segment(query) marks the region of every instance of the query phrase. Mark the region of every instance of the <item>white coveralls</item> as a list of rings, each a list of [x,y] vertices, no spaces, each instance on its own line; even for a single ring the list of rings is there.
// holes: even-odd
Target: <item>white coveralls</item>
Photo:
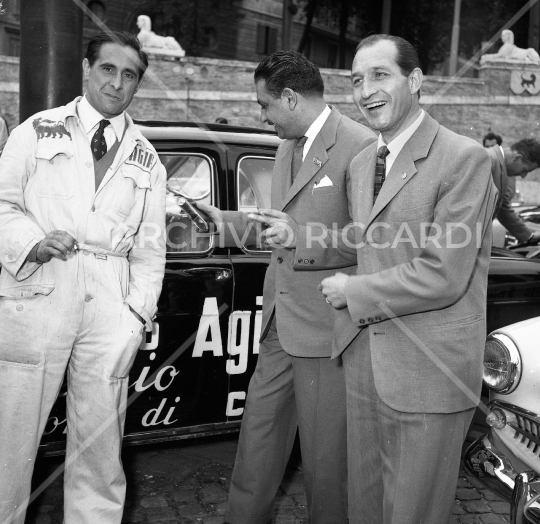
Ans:
[[[66,469],[64,474],[65,524],[121,523],[125,494],[125,479],[120,458],[129,374],[144,328],[128,306],[143,316],[148,331],[157,308],[165,265],[165,171],[156,153],[126,114],[126,132],[113,162],[96,192],[94,164],[89,141],[75,111],[79,98],[67,105],[39,113],[13,130],[0,160],[0,261],[3,267],[0,277],[0,523],[23,524],[36,452],[50,412],[68,368]],[[68,232],[81,246],[64,261],[54,258],[43,264],[25,261],[32,247],[54,229]]]

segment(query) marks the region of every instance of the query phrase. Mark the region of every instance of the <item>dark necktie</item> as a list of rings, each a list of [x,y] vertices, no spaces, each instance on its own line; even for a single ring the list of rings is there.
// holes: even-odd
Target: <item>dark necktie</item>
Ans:
[[[294,181],[303,162],[303,149],[308,137],[304,136],[297,140],[294,149],[293,153],[291,169],[292,182],[294,183]]]
[[[385,146],[381,146],[378,150],[377,154],[375,170],[374,194],[374,198],[373,202],[375,202],[383,184],[385,180],[386,163],[385,159],[389,152],[388,148]]]
[[[94,158],[98,161],[105,155],[107,151],[107,147],[104,135],[104,129],[111,123],[107,120],[104,119],[100,121],[99,126],[94,135],[91,143],[92,151]]]

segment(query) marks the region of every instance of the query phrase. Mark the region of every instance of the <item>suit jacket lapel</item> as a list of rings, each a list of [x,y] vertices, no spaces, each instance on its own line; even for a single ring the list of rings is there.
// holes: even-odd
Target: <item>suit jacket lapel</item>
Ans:
[[[409,182],[417,173],[415,162],[423,158],[427,157],[429,150],[438,132],[440,125],[426,113],[422,122],[419,127],[405,144],[395,161],[383,185],[376,201],[372,208],[367,222],[366,227],[370,225],[380,213],[399,192],[403,186]]]
[[[367,224],[369,218],[373,207],[375,169],[377,149],[377,142],[375,142],[361,154],[366,157],[364,162],[360,166],[357,172],[351,173],[353,188],[352,193],[354,200],[352,204],[352,211],[354,221],[360,224]]]
[[[279,154],[276,158],[274,169],[274,179],[272,187],[273,196],[272,201],[272,207],[276,209],[282,209],[287,194],[291,186],[291,164],[295,141],[293,140],[287,140],[282,143]]]
[[[312,144],[296,177],[294,183],[290,187],[283,201],[283,210],[306,184],[308,184],[329,159],[327,150],[335,144],[338,125],[342,115],[333,107],[331,112],[323,126]],[[287,171],[290,181],[291,177],[292,147]]]

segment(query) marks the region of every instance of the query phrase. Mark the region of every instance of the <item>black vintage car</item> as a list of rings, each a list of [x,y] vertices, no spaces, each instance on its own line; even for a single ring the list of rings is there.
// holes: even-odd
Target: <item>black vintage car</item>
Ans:
[[[254,245],[242,249],[220,247],[216,236],[204,232],[184,213],[179,204],[183,196],[228,210],[253,210],[258,207],[270,207],[271,176],[275,153],[280,141],[273,132],[215,124],[206,125],[140,122],[141,131],[154,144],[168,173],[167,219],[168,252],[165,277],[154,329],[141,347],[130,375],[130,390],[124,441],[127,445],[154,442],[238,431],[241,420],[248,384],[256,363],[261,322],[263,280],[271,253]],[[540,261],[530,260],[503,249],[494,249],[490,270],[488,301],[488,331],[515,322],[540,315]],[[51,454],[62,452],[64,446],[65,416],[65,391],[57,401],[51,413],[40,449]]]

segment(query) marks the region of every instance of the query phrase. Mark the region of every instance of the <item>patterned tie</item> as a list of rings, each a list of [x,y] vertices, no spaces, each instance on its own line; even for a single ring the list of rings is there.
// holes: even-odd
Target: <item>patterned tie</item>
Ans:
[[[389,153],[387,146],[382,146],[378,149],[375,170],[374,194],[374,198],[373,202],[375,202],[383,184],[385,180],[386,161],[384,160]]]
[[[293,184],[303,162],[303,149],[308,137],[304,136],[299,139],[298,138],[294,148],[292,160],[291,171],[292,180]]]
[[[96,161],[98,161],[105,155],[107,151],[107,147],[106,142],[104,136],[104,128],[108,126],[111,123],[107,120],[104,119],[100,121],[99,126],[94,135],[92,139],[91,145],[93,154]]]

